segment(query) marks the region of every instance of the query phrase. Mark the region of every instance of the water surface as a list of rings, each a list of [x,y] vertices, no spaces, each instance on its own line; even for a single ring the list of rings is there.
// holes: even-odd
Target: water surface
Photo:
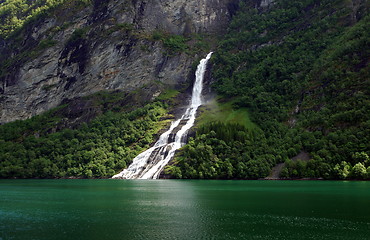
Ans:
[[[370,239],[370,182],[300,181],[227,181],[133,180],[0,180],[0,240],[17,239],[49,240],[54,239],[141,239],[318,239]]]

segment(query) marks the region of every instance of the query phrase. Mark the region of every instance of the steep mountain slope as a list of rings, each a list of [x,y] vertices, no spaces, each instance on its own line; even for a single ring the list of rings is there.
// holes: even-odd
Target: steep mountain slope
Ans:
[[[4,22],[3,36],[7,37],[0,46],[1,62],[0,66],[1,72],[0,80],[1,108],[0,124],[36,115],[59,105],[63,100],[88,95],[98,91],[122,89],[130,91],[155,81],[171,85],[180,85],[188,82],[193,62],[199,51],[193,51],[201,41],[201,36],[196,34],[210,34],[222,31],[229,20],[233,7],[233,0],[216,1],[212,0],[192,1],[178,0],[174,1],[116,0],[105,1],[99,0],[90,1],[84,0],[73,1],[67,0],[57,3],[53,1],[37,1],[33,4],[50,7],[43,10],[38,10],[40,14],[33,13],[29,19],[27,13],[40,9],[35,6],[27,8],[29,1],[20,0],[16,1],[7,1],[2,4],[24,4],[18,7],[27,10],[17,12],[10,22],[6,11],[0,14]],[[12,32],[4,31],[8,25]],[[15,21],[16,16],[24,20]]]
[[[223,96],[223,102],[232,99],[236,112],[247,108],[253,121],[258,125],[259,129],[247,129],[227,123],[212,123],[201,127],[196,136],[178,157],[174,166],[169,167],[167,171],[177,177],[190,178],[257,178],[266,177],[275,164],[286,162],[281,177],[369,178],[370,166],[369,156],[370,152],[369,123],[370,110],[369,87],[369,61],[370,57],[369,44],[369,6],[367,1],[317,1],[313,0],[291,1],[275,1],[268,9],[255,8],[254,1],[244,1],[230,25],[229,31],[217,50],[212,74],[216,91]]]
[[[203,51],[208,51],[209,45],[206,41],[223,32],[235,8],[235,1],[224,0],[186,1],[181,0],[171,1],[114,0],[106,1],[66,0],[62,1],[42,0],[33,1],[21,0],[2,2],[0,6],[0,17],[4,23],[2,27],[0,74],[0,106],[1,112],[0,123],[13,122],[0,126],[0,178],[25,178],[40,177],[44,178],[67,177],[109,177],[129,164],[136,155],[152,143],[160,130],[168,124],[168,119],[172,117],[168,105],[185,104],[181,96],[177,102],[171,99],[180,92],[172,88],[184,90],[191,84],[194,70],[193,63]]]
[[[52,5],[56,1],[40,0],[34,3],[51,3],[50,8],[21,24],[3,36],[0,46],[1,61],[0,122],[4,123],[44,113],[25,121],[18,121],[0,126],[0,177],[109,177],[131,162],[133,156],[149,146],[171,116],[167,113],[176,102],[173,97],[185,89],[192,80],[193,64],[201,53],[217,46],[207,78],[212,81],[218,99],[203,107],[195,135],[166,169],[166,173],[175,178],[255,179],[266,177],[278,163],[280,177],[296,178],[361,179],[370,177],[370,156],[369,30],[369,3],[365,0],[302,0],[298,1],[280,0],[202,1],[164,0],[147,1],[143,0],[78,1],[64,0],[62,4]],[[26,12],[19,12],[19,20],[23,16]]]

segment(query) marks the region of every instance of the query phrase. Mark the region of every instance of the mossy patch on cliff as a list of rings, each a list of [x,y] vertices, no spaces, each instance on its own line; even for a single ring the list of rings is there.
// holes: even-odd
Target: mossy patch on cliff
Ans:
[[[71,9],[75,9],[79,7],[84,7],[92,2],[89,0],[57,0],[59,1],[51,0],[38,0],[34,1],[20,0],[6,0],[0,4],[0,18],[2,22],[0,26],[0,37],[7,38],[15,34],[19,31],[26,25],[36,21],[40,18],[47,15],[51,14],[53,10],[60,6],[68,7]]]

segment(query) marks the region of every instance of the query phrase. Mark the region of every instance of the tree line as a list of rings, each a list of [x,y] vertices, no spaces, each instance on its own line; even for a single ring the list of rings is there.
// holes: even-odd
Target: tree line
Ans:
[[[75,129],[66,128],[60,131],[49,132],[60,120],[52,114],[55,110],[24,121],[18,121],[0,126],[0,178],[66,178],[70,177],[85,178],[108,178],[125,168],[137,154],[149,147],[150,143],[154,141],[154,137],[163,125],[161,119],[166,113],[166,106],[159,102],[153,102],[130,112],[115,112],[109,111],[88,123],[83,123]]]
[[[292,178],[306,177],[332,179],[360,179],[369,178],[370,167],[367,158],[370,153],[370,110],[369,61],[370,57],[369,38],[369,17],[367,5],[361,4],[356,23],[352,21],[351,10],[345,1],[318,1],[311,0],[293,1],[283,0],[274,3],[269,9],[257,9],[248,1],[241,1],[239,10],[233,18],[228,31],[214,53],[212,75],[216,81],[213,86],[224,102],[232,98],[235,109],[248,108],[253,122],[257,124],[260,130],[253,132],[254,137],[247,140],[238,139],[239,133],[230,135],[229,127],[223,126],[217,131],[211,127],[206,131],[201,127],[199,133],[180,153],[176,159],[177,165],[169,167],[168,171],[180,178],[202,177],[207,178],[255,178],[266,177],[275,163],[286,163],[281,177]],[[308,152],[310,161],[291,161],[301,152]],[[227,141],[222,140],[224,135],[229,136]]]

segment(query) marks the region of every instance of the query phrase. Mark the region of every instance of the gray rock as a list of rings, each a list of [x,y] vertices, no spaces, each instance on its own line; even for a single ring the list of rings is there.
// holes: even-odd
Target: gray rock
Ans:
[[[260,7],[264,8],[267,7],[269,7],[272,3],[273,5],[274,0],[261,0]]]
[[[176,86],[187,82],[195,56],[191,56],[184,53],[168,56],[160,42],[147,39],[155,29],[174,34],[209,33],[216,33],[224,30],[230,18],[229,4],[237,2],[237,0],[135,0],[131,1],[112,0],[108,1],[96,1],[95,7],[88,7],[75,16],[70,21],[68,27],[57,31],[52,38],[58,42],[53,46],[46,49],[36,57],[23,62],[17,62],[5,76],[0,79],[0,124],[20,119],[25,119],[43,112],[57,106],[65,99],[71,99],[91,94],[103,90],[114,90],[118,89],[130,91],[141,87],[154,81],[159,81],[165,84]],[[58,17],[48,18],[28,29],[24,37],[24,46],[35,47],[41,39],[46,39],[51,30],[64,24]],[[132,32],[121,30],[111,32],[108,30],[122,23],[129,24],[134,28]],[[82,28],[86,29],[86,36],[79,39],[69,40],[75,30]],[[5,40],[0,47],[0,53],[7,52],[10,44]],[[7,55],[13,56],[19,53],[15,51]]]

